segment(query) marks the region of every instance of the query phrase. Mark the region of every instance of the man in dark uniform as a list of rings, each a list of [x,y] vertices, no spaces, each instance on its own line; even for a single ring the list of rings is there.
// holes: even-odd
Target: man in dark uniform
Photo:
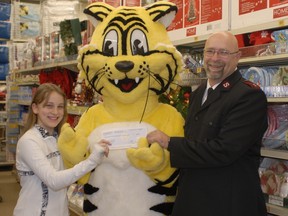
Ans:
[[[158,130],[150,133],[147,137],[149,143],[158,142],[163,148],[167,148],[170,153],[171,165],[180,169],[178,193],[176,199],[172,215],[177,216],[267,216],[264,197],[261,190],[258,172],[262,137],[267,127],[267,99],[262,90],[255,84],[242,78],[237,66],[241,54],[238,48],[237,39],[229,32],[218,32],[213,34],[207,39],[204,50],[204,68],[207,74],[208,82],[200,86],[190,95],[190,102],[185,125],[185,137],[170,137]],[[208,88],[212,88],[212,92],[208,94]]]

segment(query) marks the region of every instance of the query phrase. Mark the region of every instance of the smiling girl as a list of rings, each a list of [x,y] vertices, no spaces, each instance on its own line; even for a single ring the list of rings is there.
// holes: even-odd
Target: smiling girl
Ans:
[[[103,155],[108,156],[109,149],[107,141],[103,140],[93,146],[93,150],[88,158],[76,165],[72,168],[64,170],[63,161],[57,146],[57,140],[62,126],[66,121],[67,116],[66,97],[61,88],[51,83],[47,83],[39,86],[32,100],[29,110],[27,122],[24,132],[17,144],[16,157],[16,168],[20,177],[21,190],[19,196],[14,212],[14,216],[69,216],[67,195],[66,194],[68,186],[93,169],[101,162]]]

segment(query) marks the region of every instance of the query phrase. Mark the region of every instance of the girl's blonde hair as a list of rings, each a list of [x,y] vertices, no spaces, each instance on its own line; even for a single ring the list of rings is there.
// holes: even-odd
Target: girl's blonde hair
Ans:
[[[63,118],[60,123],[59,123],[55,129],[59,136],[62,125],[67,121],[67,99],[65,94],[62,90],[61,88],[54,84],[50,83],[44,83],[39,86],[33,98],[29,107],[28,115],[27,120],[22,133],[23,134],[31,128],[37,123],[37,115],[33,112],[32,108],[32,104],[36,104],[37,105],[43,102],[47,103],[50,95],[53,92],[55,92],[62,96],[64,100],[64,113]]]

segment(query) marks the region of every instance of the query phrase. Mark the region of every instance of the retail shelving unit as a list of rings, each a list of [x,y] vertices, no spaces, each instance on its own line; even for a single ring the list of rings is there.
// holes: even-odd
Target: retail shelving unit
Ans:
[[[6,102],[7,104],[6,95],[5,97],[1,97],[0,102],[0,166],[4,166],[11,165],[8,161],[7,163],[7,155],[6,136],[6,123],[7,115]],[[4,81],[0,81],[0,85],[3,87],[3,91],[6,87],[6,81],[2,80]],[[4,94],[5,96],[5,93]]]
[[[31,79],[27,80],[20,78],[22,77],[34,75],[37,77],[41,70],[55,68],[59,67],[63,67],[73,71],[78,71],[77,66],[76,56],[71,56],[68,58],[64,58],[58,59],[54,61],[45,62],[40,65],[30,68],[20,70],[16,70],[11,73],[8,82],[7,80],[8,88],[8,96],[9,100],[7,113],[8,117],[7,122],[7,140],[9,147],[9,154],[15,154],[16,145],[18,138],[18,136],[21,132],[21,128],[23,128],[24,122],[19,120],[22,111],[28,108],[30,104],[32,97],[32,88],[36,87],[40,84],[38,79]],[[73,113],[82,114],[84,108],[78,108],[73,107],[72,111]],[[13,162],[13,159],[9,160]]]
[[[18,127],[17,123],[18,119],[19,108],[17,104],[17,99],[18,87],[13,85],[9,79],[7,81],[7,112],[6,133],[6,157],[8,162],[13,163],[15,162],[15,154],[16,144],[19,133]]]

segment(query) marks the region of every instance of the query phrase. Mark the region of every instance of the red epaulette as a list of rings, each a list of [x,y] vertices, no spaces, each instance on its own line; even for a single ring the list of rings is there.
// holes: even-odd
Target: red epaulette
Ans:
[[[243,83],[252,88],[259,89],[260,89],[260,86],[248,80],[244,80]]]

